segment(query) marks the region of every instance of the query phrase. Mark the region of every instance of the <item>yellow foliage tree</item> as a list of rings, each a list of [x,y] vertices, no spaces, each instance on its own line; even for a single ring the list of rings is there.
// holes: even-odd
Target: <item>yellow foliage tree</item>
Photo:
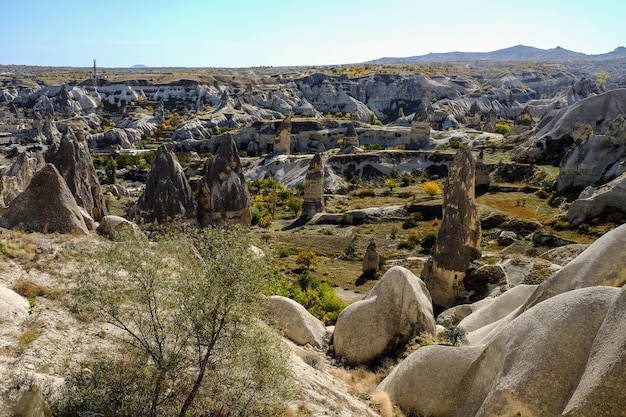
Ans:
[[[442,191],[439,185],[434,181],[428,181],[423,184],[424,192],[430,195],[430,198],[433,199],[435,195],[438,195],[442,193]]]

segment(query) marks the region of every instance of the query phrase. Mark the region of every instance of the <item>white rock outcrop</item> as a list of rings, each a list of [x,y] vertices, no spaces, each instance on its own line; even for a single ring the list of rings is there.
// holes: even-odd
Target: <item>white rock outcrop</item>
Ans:
[[[301,305],[295,301],[285,297],[279,296],[269,296],[265,301],[265,309],[267,313],[267,320],[284,334],[283,335],[295,343],[303,346],[308,344],[314,347],[319,348],[323,347],[325,343],[326,329],[323,323],[312,315]]]
[[[424,282],[407,269],[396,265],[388,270],[377,284],[364,299],[347,307],[338,317],[333,337],[334,352],[352,365],[362,364],[373,361],[382,355],[390,354],[402,347],[412,337],[424,332],[431,334],[435,334],[435,323],[432,307],[432,300]]]
[[[378,389],[387,392],[393,402],[408,414],[457,417],[466,416],[484,417],[517,415],[551,417],[563,416],[622,415],[626,405],[626,397],[622,394],[626,388],[626,335],[624,318],[626,314],[626,288],[593,287],[574,290],[554,297],[535,306],[507,324],[484,346],[455,347],[435,346],[419,349],[403,362],[379,385]]]

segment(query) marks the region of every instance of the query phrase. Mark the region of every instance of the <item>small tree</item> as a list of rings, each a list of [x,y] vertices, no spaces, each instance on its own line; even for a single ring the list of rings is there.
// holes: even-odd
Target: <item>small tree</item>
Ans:
[[[393,178],[387,178],[385,181],[385,186],[389,187],[391,193],[392,191],[393,193],[393,188],[399,187],[400,186],[400,182],[397,179]]]
[[[319,260],[314,251],[310,250],[304,250],[299,252],[296,259],[296,263],[303,266],[307,270],[319,265]]]
[[[263,336],[267,331],[257,331],[261,295],[271,276],[267,261],[252,251],[249,236],[237,229],[227,231],[208,228],[201,231],[187,230],[176,235],[165,235],[155,242],[137,236],[117,242],[97,252],[77,278],[77,297],[79,309],[89,317],[96,317],[119,328],[124,353],[107,358],[110,364],[91,364],[92,374],[84,375],[75,372],[69,376],[64,398],[54,415],[122,415],[173,416],[228,415],[252,416],[261,415],[270,416],[280,414],[283,402],[290,397],[290,367],[287,353],[281,350],[277,342]],[[124,389],[115,386],[124,380]],[[94,354],[92,362],[100,357]]]
[[[442,191],[438,184],[434,181],[428,181],[423,184],[424,192],[430,195],[430,198],[433,199],[435,195],[438,195],[442,193]]]
[[[106,176],[105,183],[110,184],[115,184],[116,182],[117,166],[117,161],[113,158],[109,158],[105,167],[105,174]]]
[[[398,111],[398,118],[406,117],[405,116],[405,115],[404,111],[402,107],[400,107]]]
[[[303,206],[303,199],[297,196],[293,195],[294,196],[289,197],[286,202],[287,207],[293,211],[296,218],[301,211]]]

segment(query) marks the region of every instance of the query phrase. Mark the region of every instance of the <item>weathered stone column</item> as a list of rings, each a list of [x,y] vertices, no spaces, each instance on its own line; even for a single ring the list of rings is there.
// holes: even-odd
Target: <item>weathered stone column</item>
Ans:
[[[308,219],[312,218],[317,213],[323,212],[325,207],[323,191],[324,193],[324,176],[322,159],[318,152],[312,159],[309,165],[305,179],[305,184],[304,199],[301,218]]]

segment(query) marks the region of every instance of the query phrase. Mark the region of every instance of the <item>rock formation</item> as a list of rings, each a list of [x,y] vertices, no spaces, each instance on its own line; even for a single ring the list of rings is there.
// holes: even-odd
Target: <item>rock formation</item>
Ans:
[[[626,172],[624,165],[626,158],[626,121],[622,115],[619,115],[608,123],[608,129],[605,134],[592,134],[591,125],[584,134],[576,146],[569,150],[562,160],[559,169],[559,175],[557,181],[557,192],[562,193],[581,190],[588,186],[595,186]]]
[[[362,268],[364,276],[374,276],[380,268],[382,257],[378,251],[374,239],[372,239],[369,244],[366,250],[365,254],[363,258],[363,264]]]
[[[137,148],[141,146],[141,137],[142,133],[140,130],[131,128],[114,128],[102,133],[86,135],[86,139],[88,142],[90,147],[95,149],[112,148],[133,149]]]
[[[184,219],[196,216],[195,203],[190,186],[176,155],[165,146],[160,146],[156,152],[146,183],[145,189],[138,199],[133,209],[133,218],[137,221],[143,223],[164,223],[179,218]]]
[[[432,120],[431,114],[432,112],[432,108],[426,105],[425,101],[421,100],[415,112],[411,124],[411,142],[407,147],[407,149],[420,149],[425,142],[427,142],[430,137],[431,129],[430,124]]]
[[[618,210],[626,214],[626,172],[622,175],[606,184],[595,188],[591,187],[586,188],[575,201],[570,204],[567,213],[568,222],[573,226],[577,226],[585,221],[600,216],[604,213],[611,210]]]
[[[308,344],[317,348],[321,348],[325,346],[326,329],[323,323],[308,312],[303,306],[288,298],[279,296],[270,296],[265,301],[265,308],[269,322],[276,327],[289,339],[298,344],[303,346]]]
[[[591,125],[595,135],[603,135],[608,131],[610,122],[620,115],[624,114],[624,102],[626,102],[626,89],[616,89],[595,96],[591,96],[575,103],[555,111],[544,117],[535,129],[534,135],[515,149],[513,159],[520,162],[537,163],[550,163],[557,164],[575,141],[573,133],[576,125]]]
[[[325,206],[324,197],[324,174],[322,160],[320,155],[318,152],[312,159],[310,163],[306,174],[305,181],[304,201],[303,204],[301,218],[307,220],[311,218],[316,214],[324,211]]]
[[[416,351],[392,371],[379,386],[406,414],[459,417],[464,416],[502,416],[515,415],[553,417],[579,417],[595,415],[622,415],[626,405],[626,397],[622,395],[626,387],[626,362],[623,357],[626,347],[626,288],[592,287],[574,290],[554,297],[535,306],[507,324],[486,345],[463,347],[427,346]]]
[[[88,230],[78,205],[67,184],[54,165],[48,164],[35,174],[26,190],[17,196],[10,204],[7,211],[0,216],[0,227],[11,228],[19,227],[27,231],[88,234]]]
[[[475,191],[475,161],[468,147],[464,144],[458,151],[451,166],[445,183],[443,195],[443,213],[441,226],[439,230],[431,261],[423,270],[422,277],[427,284],[435,304],[447,307],[451,307],[462,294],[462,281],[471,262],[481,256],[481,228],[477,208],[474,201]]]
[[[251,215],[250,210],[251,200],[236,146],[230,135],[225,135],[221,140],[216,154],[207,160],[203,177],[198,186],[197,200],[198,204],[198,220],[202,226],[214,224],[240,224],[244,226],[251,226]]]
[[[70,128],[63,137],[58,145],[52,145],[46,155],[46,162],[54,164],[59,172],[65,180],[75,199],[77,204],[93,217],[98,222],[107,212],[99,182],[93,164],[87,143],[82,136],[81,132],[77,137]]]
[[[33,154],[26,152],[22,152],[5,171],[0,178],[0,206],[6,208],[10,202],[26,188],[37,171],[44,167],[45,162],[41,153],[37,152]]]
[[[488,191],[491,183],[491,179],[489,169],[484,162],[484,154],[482,150],[481,150],[476,161],[475,170],[475,194],[482,194]]]
[[[343,153],[350,152],[354,148],[359,148],[359,143],[358,134],[353,123],[350,123],[344,134],[343,139],[343,144],[340,151]]]
[[[108,215],[103,217],[96,230],[98,233],[111,239],[115,239],[125,234],[132,234],[137,233],[139,229],[136,224],[120,216]]]
[[[289,154],[291,150],[291,142],[292,124],[291,117],[287,116],[278,127],[274,143],[273,150],[278,153]]]
[[[363,300],[353,303],[340,313],[336,323],[333,339],[335,353],[352,365],[364,364],[375,360],[383,355],[396,353],[398,349],[402,349],[411,338],[423,332],[434,334],[435,328],[431,299],[425,284],[411,272],[403,267],[395,266],[388,270],[377,284]]]

